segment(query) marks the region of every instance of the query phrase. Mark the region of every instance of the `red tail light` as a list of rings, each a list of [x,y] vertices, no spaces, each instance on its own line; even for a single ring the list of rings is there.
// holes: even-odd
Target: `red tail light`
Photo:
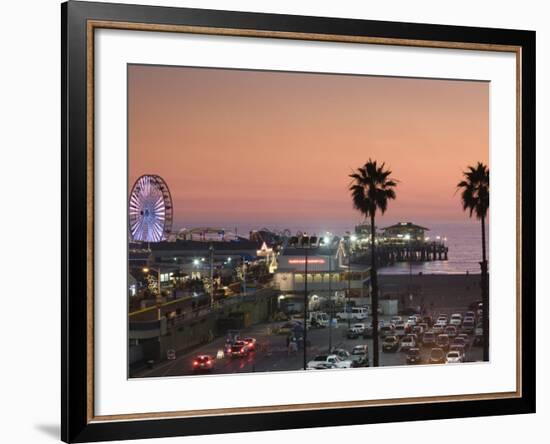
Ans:
[[[199,362],[198,364],[198,361],[194,361],[193,364],[194,366],[198,366]]]

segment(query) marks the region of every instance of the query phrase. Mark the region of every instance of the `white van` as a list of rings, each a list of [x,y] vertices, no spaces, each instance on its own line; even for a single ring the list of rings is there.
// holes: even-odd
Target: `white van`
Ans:
[[[369,313],[366,307],[349,307],[335,316],[340,320],[349,320],[347,319],[356,320],[363,320],[367,318]]]

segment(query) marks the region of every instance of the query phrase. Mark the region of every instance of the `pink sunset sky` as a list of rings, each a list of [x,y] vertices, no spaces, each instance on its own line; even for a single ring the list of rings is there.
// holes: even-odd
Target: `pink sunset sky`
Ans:
[[[128,71],[129,189],[140,175],[150,173],[162,176],[170,188],[174,204],[174,227],[214,226],[219,227],[287,227],[293,229],[312,226],[336,230],[340,227],[351,227],[363,219],[351,205],[348,174],[371,158],[385,162],[399,181],[396,200],[391,202],[381,224],[402,220],[422,222],[465,221],[468,215],[462,211],[456,187],[466,166],[480,161],[489,163],[489,84],[485,82],[434,80],[343,75],[130,65]]]

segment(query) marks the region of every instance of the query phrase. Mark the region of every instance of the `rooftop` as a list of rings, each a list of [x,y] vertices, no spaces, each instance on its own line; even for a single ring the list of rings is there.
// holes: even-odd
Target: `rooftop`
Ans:
[[[398,229],[400,228],[405,229],[416,229],[420,230],[429,231],[429,228],[424,227],[414,224],[411,222],[400,222],[398,223],[381,229],[383,230]]]

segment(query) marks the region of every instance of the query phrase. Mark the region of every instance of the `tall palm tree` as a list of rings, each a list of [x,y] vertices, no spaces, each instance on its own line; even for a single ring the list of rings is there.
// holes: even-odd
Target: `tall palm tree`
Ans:
[[[469,211],[470,217],[474,216],[481,221],[482,243],[482,262],[480,262],[481,270],[481,287],[483,310],[483,316],[482,320],[483,330],[483,357],[484,361],[489,361],[489,302],[488,279],[488,267],[486,255],[486,240],[485,221],[488,213],[489,205],[489,168],[479,161],[476,166],[468,166],[467,171],[463,172],[464,180],[460,182],[457,186],[461,193],[462,204],[464,211]]]
[[[372,292],[371,299],[373,323],[373,364],[375,367],[379,365],[378,337],[378,291],[377,272],[375,248],[375,217],[378,210],[383,214],[386,210],[390,199],[396,199],[396,194],[394,188],[397,184],[395,180],[390,177],[392,171],[385,169],[385,163],[378,165],[376,161],[369,159],[366,163],[351,174],[352,181],[349,188],[352,198],[354,208],[360,211],[366,218],[370,218],[371,236],[370,242],[371,244],[371,286]]]

